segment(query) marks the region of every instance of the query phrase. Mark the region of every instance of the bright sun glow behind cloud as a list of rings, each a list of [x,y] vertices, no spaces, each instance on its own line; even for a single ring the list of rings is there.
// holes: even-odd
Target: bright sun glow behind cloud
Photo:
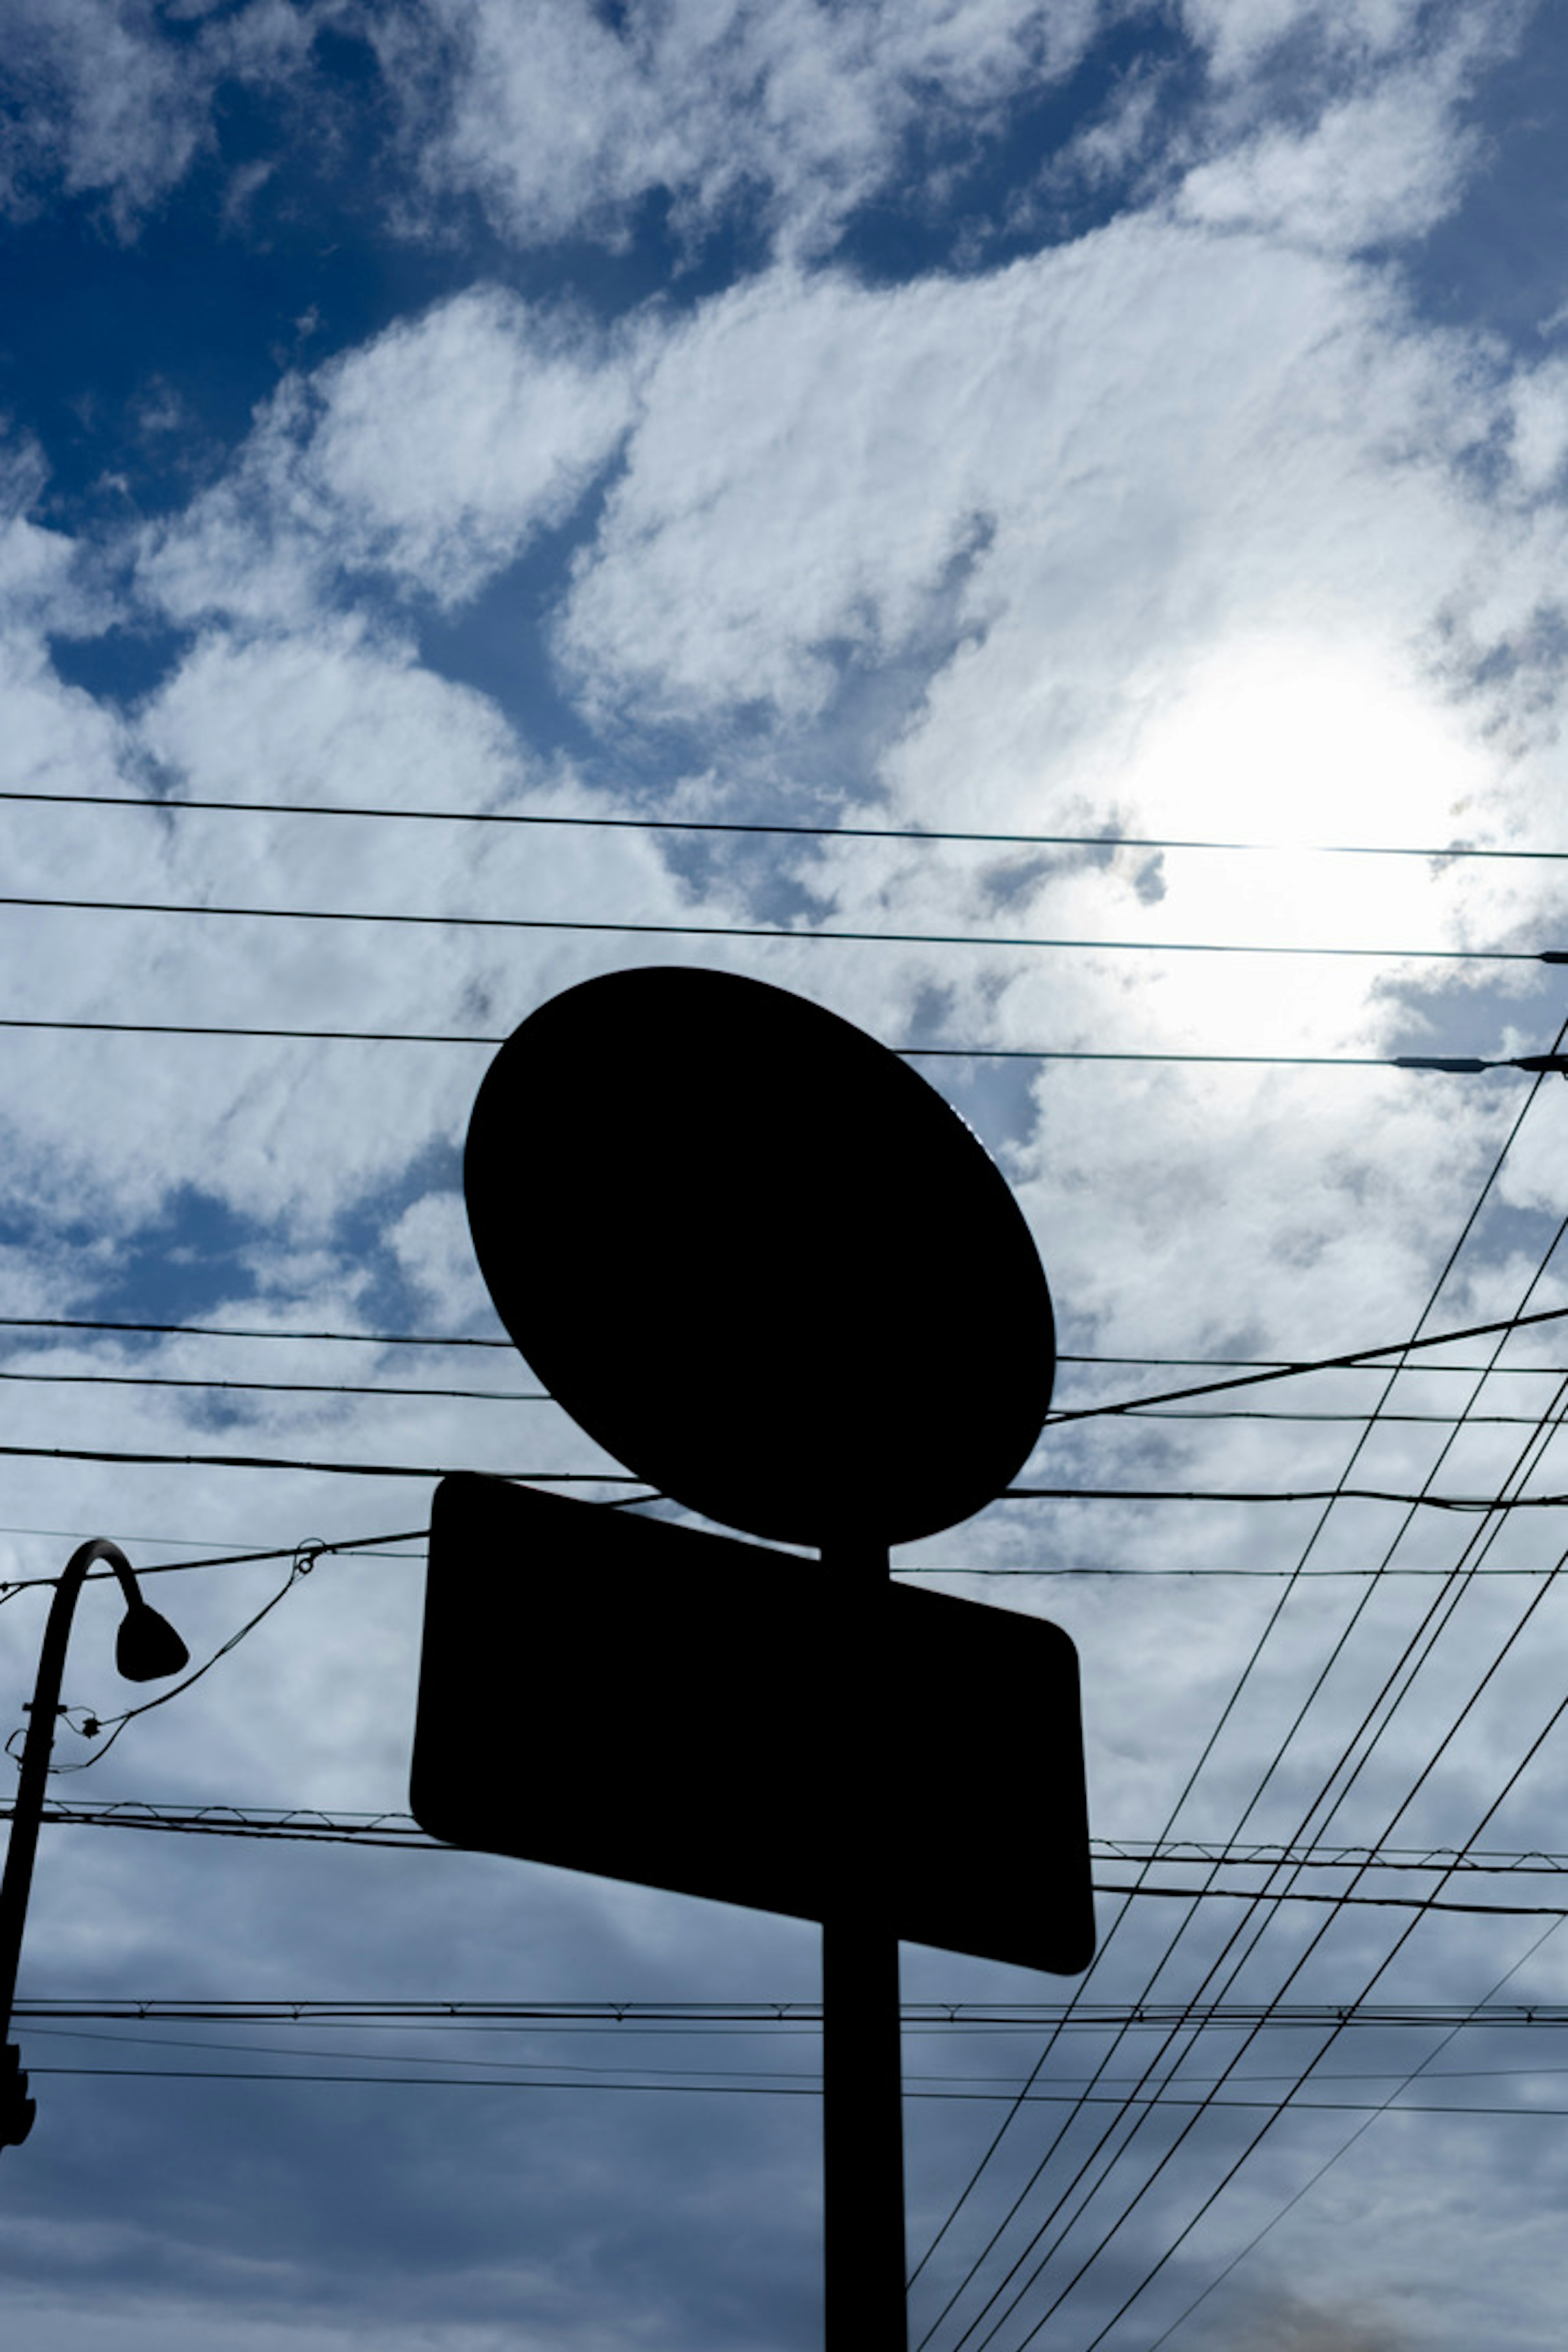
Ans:
[[[1125,782],[1128,801],[1163,824],[1178,810],[1188,826],[1200,808],[1217,836],[1289,846],[1331,843],[1446,845],[1462,836],[1455,814],[1484,785],[1488,761],[1454,718],[1390,658],[1352,646],[1269,635],[1220,646],[1195,668],[1180,698],[1150,729]],[[1380,883],[1376,904],[1387,904]]]

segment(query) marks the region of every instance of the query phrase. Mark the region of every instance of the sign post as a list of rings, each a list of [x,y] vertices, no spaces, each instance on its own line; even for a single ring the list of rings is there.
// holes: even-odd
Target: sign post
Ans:
[[[476,1254],[504,1326],[562,1406],[659,1495],[766,1544],[810,1547],[817,1559],[467,1475],[444,1479],[434,1502],[411,1808],[427,1832],[449,1842],[814,1918],[823,1923],[825,2205],[831,2352],[905,2352],[898,1940],[901,1937],[1066,1974],[1086,1968],[1095,1948],[1076,1654],[1058,1627],[892,1580],[888,1548],[959,1523],[1005,1487],[1036,1444],[1055,1365],[1050,1298],[1030,1234],[1004,1180],[970,1129],[924,1080],[860,1031],[805,1000],[736,975],[666,966],[594,979],[541,1006],[502,1046],[479,1091],[468,1133],[464,1181]],[[476,1704],[475,1675],[501,1650],[529,1694],[518,1717],[496,1726]]]

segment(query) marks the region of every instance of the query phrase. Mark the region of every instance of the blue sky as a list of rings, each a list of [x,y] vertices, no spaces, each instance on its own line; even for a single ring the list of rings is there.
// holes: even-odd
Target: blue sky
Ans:
[[[5,1032],[0,1286],[7,1445],[0,1516],[0,1581],[49,1576],[80,1536],[114,1537],[140,1568],[237,1551],[280,1557],[154,1580],[200,1659],[260,1608],[307,1538],[341,1544],[216,1671],[58,1786],[61,1801],[397,1815],[406,1805],[428,1481],[290,1463],[616,1475],[510,1353],[433,1343],[499,1337],[462,1222],[459,1150],[487,1048],[374,1037],[500,1038],[556,990],[638,961],[688,961],[772,979],[913,1050],[1000,1158],[1038,1241],[1058,1311],[1063,1406],[1155,1391],[1227,1359],[1310,1358],[1568,1303],[1556,1258],[1568,1096],[1556,1079],[1399,1072],[1389,1056],[1541,1052],[1561,1024],[1563,800],[1568,436],[1568,43],[1548,6],[1384,0],[936,0],[507,6],[502,0],[0,0],[0,960]],[[25,2017],[40,2122],[0,2163],[6,2296],[39,2352],[670,2347],[792,2352],[820,2338],[815,2035],[795,2012],[768,2023],[457,2025]],[[1560,1490],[1552,1326],[1514,1338],[1483,1386],[1474,1341],[1400,1376],[1324,1374],[1230,1401],[1288,1417],[1091,1421],[1046,1432],[1030,1483],[1097,1492],[1000,1503],[895,1566],[1068,1626],[1082,1656],[1097,1876],[1124,1886],[1150,1839],[1555,1852],[1561,1513],[1143,1496]],[[959,2203],[1044,2029],[970,2014],[909,2038],[910,2231],[916,2341],[1340,2352],[1556,2347],[1564,2128],[1553,2029],[1394,2021],[1192,2032],[1163,2103],[1122,2113],[1152,2045],[1080,2021]],[[808,2004],[817,1997],[816,1935],[798,1924],[484,1857],[62,1826],[44,1836],[23,2001]],[[1568,2000],[1550,1916],[1385,1909],[1105,1895],[1088,2004],[1371,2000],[1462,2021],[1478,2003]],[[1034,2004],[1069,1987],[907,1947],[912,2002]],[[108,1601],[89,1590],[67,1678],[74,1725],[115,1707]],[[19,1723],[47,1596],[24,1585],[0,1607],[0,1684]],[[1225,2096],[1279,2099],[1320,2048],[1321,2068],[1239,2166],[1260,2111],[1176,2104],[1236,2062]],[[1023,1869],[1033,1791],[998,1791],[975,1757],[963,1801],[1018,1804]],[[532,1661],[499,1658],[485,1705],[524,1706]],[[1450,1885],[1549,1906],[1551,1874]],[[1370,2111],[1425,2062],[1422,2119]],[[1384,1865],[1362,1894],[1436,1890]],[[1320,844],[1505,856],[1323,855]],[[756,1345],[740,1280],[726,1347]]]

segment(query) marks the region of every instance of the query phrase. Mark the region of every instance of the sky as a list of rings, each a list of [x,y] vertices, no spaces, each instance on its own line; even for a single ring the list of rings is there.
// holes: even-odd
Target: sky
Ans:
[[[78,1540],[119,1541],[203,1664],[283,1596],[202,1678],[118,1736],[110,1593],[89,1584],[76,1622],[51,1802],[337,1823],[311,1840],[59,1823],[42,1837],[15,2029],[40,2108],[31,2139],[0,2153],[5,2306],[36,2352],[795,2352],[821,2341],[817,1933],[807,1923],[409,1840],[405,1825],[430,1493],[447,1467],[559,1480],[588,1507],[635,1493],[506,1346],[467,1237],[460,1149],[492,1045],[560,990],[639,963],[694,963],[794,989],[912,1057],[1005,1169],[1049,1275],[1068,1411],[1568,1307],[1561,1258],[1568,1097],[1555,1075],[1402,1069],[1395,1058],[1547,1054],[1562,1032],[1568,683],[1568,34],[1545,0],[772,0],[0,1],[0,1047],[1,1714],[22,1727],[49,1589]],[[1047,1425],[1013,1496],[893,1556],[895,1573],[1065,1627],[1081,1667],[1101,1955],[1078,1982],[904,1947],[911,2345],[1112,2352],[1556,2352],[1568,2147],[1560,1823],[1563,1342],[1552,1321],[1168,1408]],[[1006,1806],[1027,1873],[1052,1802],[920,1719],[904,1724],[899,1801],[950,1821]],[[573,1771],[637,1772],[595,1703],[595,1664],[489,1642],[474,1696],[493,1731],[549,1676],[574,1696]],[[717,1348],[765,1349],[741,1265]],[[1403,1865],[1473,1847],[1490,1872]]]

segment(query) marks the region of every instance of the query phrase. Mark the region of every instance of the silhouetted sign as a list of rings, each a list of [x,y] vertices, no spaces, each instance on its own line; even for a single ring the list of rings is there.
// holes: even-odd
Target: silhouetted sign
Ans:
[[[428,1833],[453,1843],[815,1919],[823,1917],[844,1821],[858,1817],[861,1791],[843,1785],[843,1751],[818,1737],[833,1664],[840,1584],[819,1562],[466,1474],[443,1480],[435,1498],[410,1805]],[[1068,1636],[1046,1622],[888,1580],[881,1588],[879,1686],[864,1694],[896,1934],[908,1939],[1057,1973],[1078,1973],[1095,1948],[1076,1654]]]
[[[706,1517],[774,1540],[830,1547],[845,1538],[897,1544],[959,1522],[993,1499],[1028,1457],[1048,1404],[1055,1362],[1051,1302],[1034,1242],[1001,1174],[964,1121],[909,1065],[848,1023],[789,992],[725,972],[662,966],[600,976],[552,998],[523,1022],[496,1056],[479,1093],[468,1138],[464,1181],[475,1250],[501,1320],[541,1380],[584,1429],[637,1475]]]
[[[546,1002],[502,1045],[482,1083],[468,1129],[463,1179],[475,1251],[502,1323],[554,1398],[604,1448],[661,1494],[728,1528],[821,1551],[813,1561],[473,1476],[443,1481],[434,1508],[411,1806],[424,1827],[445,1841],[823,1921],[826,2243],[831,2341],[858,2352],[906,2352],[898,1938],[1072,1975],[1095,1949],[1075,1652],[1057,1627],[888,1580],[888,1548],[958,1524],[1004,1490],[1035,1447],[1049,1401],[1056,1357],[1049,1291],[1029,1231],[996,1166],[952,1108],[893,1053],[812,1002],[734,973],[660,966],[596,977]]]

